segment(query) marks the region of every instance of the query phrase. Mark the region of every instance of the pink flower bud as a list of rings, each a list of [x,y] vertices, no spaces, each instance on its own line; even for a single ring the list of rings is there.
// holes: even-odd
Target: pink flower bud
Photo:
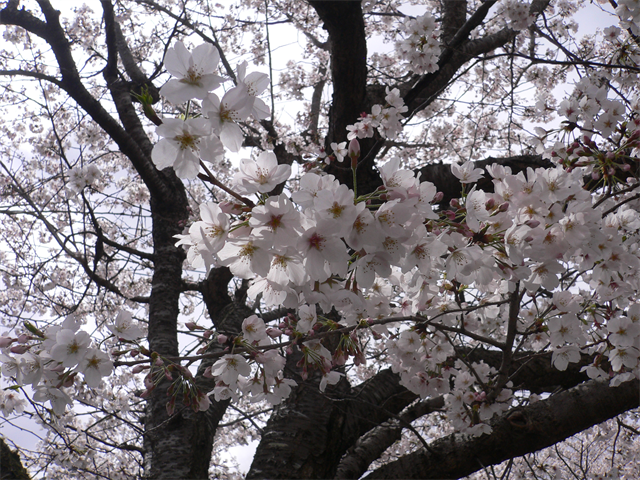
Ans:
[[[198,325],[193,322],[186,322],[185,325],[190,331],[193,331],[197,329],[202,329]]]
[[[21,334],[17,339],[18,343],[22,344],[26,344],[28,341],[32,339],[32,337],[26,334]]]
[[[328,358],[324,358],[324,356],[321,361],[322,367],[321,365],[321,369],[326,373],[328,373],[331,371],[332,367],[332,363]]]
[[[210,407],[211,403],[210,398],[206,395],[202,393],[198,395],[197,403],[198,401],[198,410],[201,411],[205,411]]]
[[[63,383],[63,386],[66,387],[71,387],[74,383],[76,373],[73,373],[67,377]]]
[[[433,203],[438,203],[443,200],[444,194],[444,193],[440,191],[438,191],[435,195],[433,199]]]
[[[354,170],[357,166],[358,160],[360,156],[360,146],[358,140],[355,138],[350,141],[348,148],[348,154],[351,160],[351,166]]]
[[[0,348],[5,348],[12,344],[16,339],[11,338],[7,336],[0,336]]]
[[[219,344],[223,344],[227,343],[228,339],[227,335],[221,334],[219,336],[218,334],[217,340]]]
[[[23,354],[29,350],[30,346],[24,345],[16,345],[12,347],[11,346],[10,352],[12,353],[19,354]]]
[[[211,372],[211,366],[210,366],[206,368],[203,374],[204,377],[209,378],[214,378]]]
[[[206,339],[208,339],[212,336],[213,332],[212,330],[208,330],[203,333],[203,337]]]
[[[170,416],[171,416],[174,414],[175,410],[175,399],[171,399],[166,405],[167,414]]]
[[[354,138],[349,142],[348,149],[348,153],[349,157],[353,158],[355,155],[355,157],[359,157],[361,151],[359,143],[357,139],[358,138]]]
[[[535,228],[540,225],[540,221],[536,220],[528,220],[528,221],[524,223],[531,228]]]
[[[344,354],[342,355],[338,355],[334,356],[333,361],[333,366],[341,366],[345,364],[348,358],[348,355]]]
[[[597,180],[600,179],[600,173],[597,171],[593,171],[591,174],[591,176],[593,180]]]
[[[450,200],[450,206],[454,208],[459,208],[460,206],[459,200],[454,198]]]
[[[506,212],[509,208],[509,203],[507,202],[503,202],[499,207],[499,211],[502,212]]]
[[[135,349],[134,349],[130,351],[130,355],[131,357],[135,357],[139,355],[140,354],[139,350]]]
[[[135,374],[139,373],[149,368],[149,366],[145,365],[137,365],[132,369],[132,373]]]
[[[270,327],[270,328],[267,329],[266,332],[269,337],[274,338],[280,337],[283,333],[283,331],[279,329]]]
[[[631,167],[630,165],[625,163],[621,165],[621,169],[626,172],[630,171]]]
[[[242,206],[235,203],[229,202],[223,202],[219,204],[219,205],[221,209],[224,213],[231,214],[238,214],[242,212]]]

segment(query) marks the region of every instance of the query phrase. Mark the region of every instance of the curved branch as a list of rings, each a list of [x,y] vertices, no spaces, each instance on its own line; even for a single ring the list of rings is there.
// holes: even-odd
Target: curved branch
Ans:
[[[407,117],[427,107],[436,97],[442,91],[448,86],[450,81],[461,66],[474,57],[491,51],[504,45],[513,39],[519,32],[506,28],[485,37],[474,40],[469,40],[470,33],[484,21],[491,7],[495,4],[497,0],[490,0],[482,3],[474,13],[458,31],[442,53],[438,62],[439,68],[436,72],[425,75],[416,83],[404,97],[405,103],[408,107]],[[535,15],[539,14],[548,6],[549,0],[535,0],[530,8]]]
[[[364,433],[349,449],[341,461],[335,478],[360,478],[366,471],[371,463],[378,459],[380,454],[400,438],[406,423],[438,410],[444,405],[443,397],[439,397],[426,399],[408,407],[399,414],[399,418],[386,421],[367,431],[371,422],[368,407],[375,399],[369,397],[368,391],[364,390],[357,395],[351,395],[361,401],[353,405],[352,419],[353,429],[362,428]],[[570,364],[565,371],[559,371],[551,364],[551,353],[539,355],[532,354],[520,355],[513,359],[509,378],[514,384],[514,390],[527,390],[535,393],[552,392],[559,387],[568,389],[587,381],[588,377],[581,369],[593,362],[594,357],[583,353],[580,362]],[[500,367],[502,360],[502,352],[497,350],[456,348],[456,356],[464,358],[468,362],[483,362],[495,368]],[[399,385],[398,377],[386,378],[386,370],[369,381],[370,387],[369,392],[374,392],[386,385],[387,390],[393,384],[396,388],[394,395],[404,395],[409,402],[418,397]],[[360,421],[360,426],[355,426],[355,420]]]
[[[586,429],[639,406],[640,402],[638,391],[640,384],[638,380],[629,381],[615,388],[608,387],[608,382],[598,382],[593,380],[527,406],[514,408],[491,422],[492,433],[478,437],[458,434],[449,435],[432,443],[429,451],[421,449],[379,468],[364,478],[368,479],[415,478],[425,479],[458,478],[468,475],[486,466],[498,464],[505,460],[517,457],[550,446]]]
[[[25,9],[17,9],[18,2],[9,2],[4,9],[0,10],[0,24],[18,26],[46,41],[55,55],[62,78],[56,84],[61,88],[81,107],[88,113],[91,117],[114,141],[118,146],[121,152],[128,157],[150,191],[159,199],[165,199],[169,204],[176,194],[175,188],[162,173],[157,170],[151,161],[148,154],[143,151],[137,141],[130,136],[95,98],[91,95],[82,82],[72,54],[71,45],[59,21],[59,12],[53,8],[48,0],[38,0],[39,5],[45,17],[46,22],[39,19]]]
[[[0,437],[0,464],[1,468],[0,473],[3,479],[29,480],[30,478],[29,474],[22,464],[19,453],[16,451],[12,451],[5,441],[3,437]]]
[[[30,71],[19,69],[14,69],[12,70],[0,70],[0,75],[5,76],[19,76],[30,77],[49,82],[54,84],[60,87],[62,86],[61,82],[56,78],[49,75],[44,74],[37,72]]]
[[[424,400],[406,408],[398,417],[377,426],[362,436],[342,459],[336,473],[335,479],[346,479],[359,478],[365,473],[372,462],[379,458],[386,449],[401,438],[405,425],[421,417],[442,409],[444,405],[444,397],[440,396],[435,398]]]

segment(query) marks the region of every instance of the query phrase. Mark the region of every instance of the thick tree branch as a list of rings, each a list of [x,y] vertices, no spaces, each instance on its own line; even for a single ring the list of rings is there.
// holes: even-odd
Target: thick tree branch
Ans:
[[[116,21],[114,25],[116,40],[117,51],[127,74],[132,81],[134,93],[138,94],[142,93],[142,88],[146,87],[151,96],[154,103],[160,100],[160,96],[159,91],[142,70],[133,56],[121,29],[120,24]]]
[[[357,440],[355,444],[341,460],[335,476],[336,479],[356,479],[361,477],[367,470],[370,464],[381,456],[384,451],[397,441],[401,439],[402,433],[407,424],[422,416],[438,411],[444,407],[444,397],[440,396],[435,398],[423,400],[407,408],[396,418],[382,423],[369,431]]]
[[[30,71],[18,69],[11,70],[0,70],[0,76],[19,76],[35,78],[41,80],[49,82],[60,87],[62,86],[60,81],[56,78],[49,75],[43,74],[39,72]]]
[[[633,380],[614,388],[609,387],[607,382],[590,381],[527,406],[515,408],[491,422],[492,430],[490,434],[478,437],[456,434],[437,440],[430,445],[430,452],[422,449],[407,455],[376,470],[364,478],[371,479],[412,478],[429,479],[460,478],[488,466],[550,446],[586,429],[634,408],[640,406],[639,381]]]
[[[0,12],[0,24],[18,26],[46,41],[51,48],[56,58],[60,70],[61,78],[57,84],[87,112],[91,117],[113,140],[118,146],[121,152],[127,156],[151,192],[159,198],[165,199],[170,203],[175,193],[174,188],[155,167],[150,160],[149,155],[142,150],[139,145],[118,123],[91,94],[83,84],[72,55],[71,46],[59,21],[59,12],[53,8],[48,0],[37,0],[45,17],[46,22],[37,18],[25,9],[17,9],[18,2],[10,2]]]
[[[438,62],[439,69],[435,72],[423,76],[410,90],[404,97],[405,103],[409,109],[407,116],[411,115],[417,111],[426,108],[437,96],[443,90],[448,86],[451,80],[460,67],[474,57],[487,53],[504,45],[513,39],[520,32],[505,28],[491,35],[474,40],[469,40],[470,33],[484,21],[491,7],[495,4],[497,0],[490,0],[482,3],[474,13],[457,32],[442,53]],[[537,0],[532,4],[531,11],[536,15],[540,14],[547,6],[550,0]]]
[[[443,14],[441,27],[442,33],[441,39],[445,45],[450,46],[454,45],[452,41],[457,33],[458,33],[465,24],[467,9],[467,4],[466,0],[443,0],[442,2]],[[495,2],[486,2],[481,7],[481,8],[488,3],[492,4]]]
[[[451,172],[451,166],[448,164],[436,164],[426,165],[418,170],[421,175],[421,181],[431,181],[444,196],[440,203],[441,207],[446,208],[452,198],[459,198],[462,186],[459,181]],[[474,162],[476,167],[484,169],[489,165],[496,164],[511,168],[513,173],[515,174],[528,168],[549,168],[555,165],[551,162],[544,159],[539,155],[519,155],[515,156],[502,158],[490,157],[480,161]],[[477,188],[489,192],[493,192],[493,183],[490,175],[486,174],[477,183]]]
[[[19,454],[11,450],[9,446],[6,443],[3,437],[0,437],[0,479],[27,480],[31,478],[30,477],[27,471],[22,464]]]
[[[333,84],[333,97],[332,108],[330,113],[328,138],[333,142],[340,142],[346,140],[347,125],[356,121],[362,111],[365,99],[367,74],[366,63],[367,50],[363,15],[360,2],[344,1],[309,1],[310,5],[315,9],[329,35],[328,43],[331,54],[331,72]]]
[[[326,83],[324,76],[326,73],[326,67],[320,66],[319,73],[322,78],[314,87],[310,107],[310,118],[308,132],[313,142],[318,142],[318,128],[320,116],[322,94]]]
[[[350,433],[360,431],[365,432],[348,448],[348,452],[341,461],[336,474],[337,478],[358,478],[365,473],[370,464],[378,458],[380,454],[400,438],[402,430],[406,427],[406,423],[433,412],[442,407],[444,403],[441,397],[423,400],[407,408],[399,414],[399,418],[389,420],[369,430],[373,418],[369,406],[376,400],[370,397],[365,389],[360,395],[352,395],[353,403],[346,418],[351,418]],[[539,355],[526,353],[516,356],[511,364],[509,380],[513,382],[515,390],[527,390],[534,393],[553,392],[559,387],[568,389],[588,380],[588,376],[580,370],[593,362],[593,356],[582,354],[580,362],[570,364],[565,371],[560,371],[551,365],[551,353]],[[385,370],[368,381],[371,393],[381,389],[386,393],[403,399],[408,403],[418,398],[399,384],[397,376],[386,377],[389,372]],[[456,348],[456,356],[463,358],[470,363],[483,362],[497,369],[501,366],[503,353],[497,350]],[[394,413],[400,412],[388,404],[385,409]],[[345,432],[343,441],[347,443],[351,441],[351,437]],[[397,390],[389,392],[391,386]]]

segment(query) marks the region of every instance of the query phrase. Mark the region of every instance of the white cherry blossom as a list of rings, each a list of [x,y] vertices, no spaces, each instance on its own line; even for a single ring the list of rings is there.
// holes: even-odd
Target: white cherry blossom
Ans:
[[[158,169],[173,167],[179,177],[183,178],[192,179],[196,177],[199,171],[200,153],[201,149],[205,143],[205,139],[211,135],[211,124],[205,119],[199,118],[185,120],[175,119],[167,119],[156,129],[156,133],[163,138],[155,145],[152,154],[152,160]]]
[[[242,159],[240,165],[240,170],[234,177],[234,182],[245,194],[260,193],[267,193],[271,191],[279,184],[287,180],[291,173],[291,167],[288,165],[278,165],[277,158],[273,152],[262,152],[256,160]]]
[[[161,88],[160,93],[171,102],[175,104],[183,103],[193,98],[204,99],[210,91],[215,89],[222,83],[222,78],[215,74],[220,57],[217,48],[210,44],[205,43],[195,47],[191,53],[186,48],[183,42],[179,41],[172,48],[168,49],[165,58],[165,66],[174,78],[170,80]]]

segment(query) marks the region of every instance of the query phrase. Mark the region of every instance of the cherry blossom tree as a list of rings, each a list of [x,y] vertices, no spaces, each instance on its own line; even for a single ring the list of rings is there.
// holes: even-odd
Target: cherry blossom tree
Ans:
[[[70,7],[67,2],[0,0],[1,48],[2,311],[0,408],[7,425],[26,415],[43,430],[37,451],[19,450],[30,473],[47,478],[237,478],[228,449],[252,440],[258,445],[246,478],[452,478],[480,475],[498,478],[620,478],[637,471],[640,335],[640,223],[637,162],[640,143],[639,44],[640,6],[630,1],[589,6],[606,27],[581,38],[576,19],[586,4],[572,1],[298,1],[108,0]],[[298,57],[283,66],[276,42],[295,37]]]

